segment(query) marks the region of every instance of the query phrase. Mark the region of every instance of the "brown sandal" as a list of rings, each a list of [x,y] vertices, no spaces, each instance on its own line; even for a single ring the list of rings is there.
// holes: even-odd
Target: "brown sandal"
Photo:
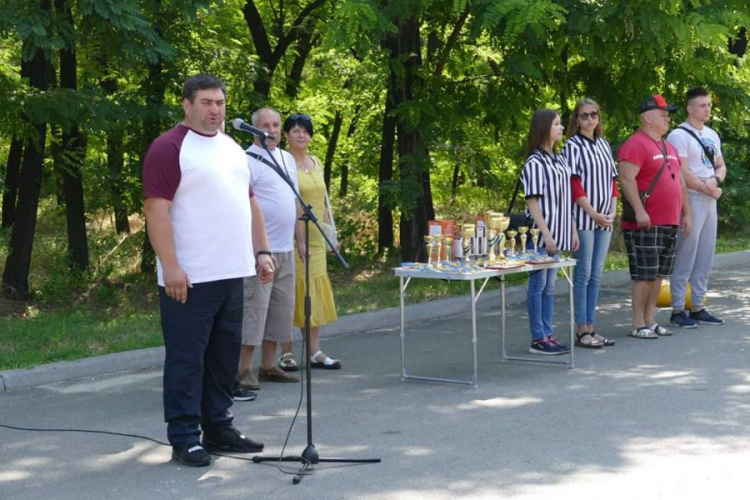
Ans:
[[[580,333],[576,333],[576,338],[575,345],[578,347],[590,349],[598,349],[604,347],[605,344],[593,336],[592,332],[582,332]]]

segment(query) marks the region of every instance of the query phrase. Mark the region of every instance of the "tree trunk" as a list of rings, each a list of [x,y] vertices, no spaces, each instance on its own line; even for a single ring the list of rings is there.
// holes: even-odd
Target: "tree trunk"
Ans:
[[[429,171],[429,160],[421,134],[419,125],[413,126],[397,115],[397,127],[400,177],[402,188],[402,207],[400,221],[401,256],[404,261],[417,261],[425,258],[426,254],[423,238],[427,233],[427,221],[434,218]],[[398,60],[391,59],[391,73],[398,69],[403,76],[398,80],[398,91],[394,93],[396,109],[401,105],[412,101],[423,85],[419,72],[421,65],[421,45],[418,18],[411,17],[398,23],[399,28],[398,41]]]
[[[85,208],[82,177],[82,168],[85,156],[85,141],[76,123],[67,131],[63,130],[62,139],[63,157],[64,161],[63,170],[63,191],[65,200],[68,246],[70,265],[79,269],[84,269],[88,268],[89,263]],[[77,87],[77,60],[74,42],[71,38],[68,42],[66,49],[60,50],[60,87],[75,91]],[[74,22],[70,6],[62,0],[56,0],[55,3],[59,14],[66,18],[72,31]]]
[[[746,53],[748,42],[748,37],[747,28],[744,27],[739,30],[737,38],[733,38],[729,40],[728,45],[729,51],[730,53],[739,57],[743,57]]]
[[[26,300],[30,294],[28,281],[39,200],[46,135],[46,123],[36,123],[31,117],[27,117],[37,135],[26,144],[21,167],[16,218],[11,233],[8,255],[3,276],[3,289],[8,297],[15,300]],[[43,49],[36,49],[32,58],[21,63],[21,76],[29,78],[30,86],[43,91],[49,89],[49,67],[50,63]],[[43,8],[48,11],[52,8],[48,0],[42,2]]]
[[[247,0],[243,8],[243,16],[250,32],[256,52],[262,66],[254,83],[254,94],[251,98],[251,107],[256,108],[269,98],[273,74],[291,44],[300,39],[304,32],[303,27],[316,11],[324,6],[327,0],[314,0],[303,7],[292,22],[290,28],[285,32],[284,10],[283,3],[278,10],[279,14],[274,32],[277,37],[277,44],[272,50],[271,42],[263,22],[263,18],[253,0]]]
[[[348,191],[349,167],[349,157],[347,152],[342,162],[340,174],[340,178],[339,197],[342,198],[346,196]],[[347,139],[351,140],[356,130],[358,118],[359,107],[356,107],[351,121],[350,122],[347,133]]]
[[[313,38],[313,32],[314,28],[309,22],[300,36],[297,48],[297,54],[294,60],[288,77],[286,83],[285,93],[292,99],[296,98],[300,88],[302,78],[302,74],[308,57],[313,47],[318,45],[320,41],[319,37]]]
[[[11,142],[6,168],[2,207],[2,228],[8,228],[13,225],[15,218],[22,156],[23,146],[23,142],[14,135]]]
[[[146,82],[143,87],[149,109],[154,110],[160,110],[164,103],[166,83],[161,62],[148,65],[148,77]],[[160,135],[162,127],[158,112],[147,115],[144,121],[144,141],[142,149],[142,161],[150,143]],[[144,228],[144,236],[140,269],[143,274],[155,274],[155,253],[148,237],[147,228]]]
[[[392,84],[387,91],[383,121],[382,137],[380,153],[379,171],[378,210],[378,253],[382,254],[386,249],[394,248],[394,224],[391,201],[393,196],[387,196],[389,191],[386,187],[393,179],[394,146],[395,142],[396,120],[393,115],[394,103],[393,92],[395,92]],[[390,81],[394,82],[392,73]]]
[[[126,204],[124,203],[125,195],[125,189],[123,180],[124,158],[124,145],[122,129],[119,126],[109,131],[106,142],[107,163],[110,181],[110,191],[112,199],[112,204],[115,217],[115,229],[118,234],[124,233],[129,234],[131,230],[128,218],[128,212]],[[117,82],[116,78],[112,77],[101,80],[100,86],[110,95],[114,94],[117,90]],[[100,59],[99,63],[105,66],[109,64],[105,59]]]
[[[324,164],[324,180],[327,188],[330,189],[330,183],[332,164],[340,133],[343,119],[342,111],[336,110],[333,127],[328,143]]]
[[[460,172],[460,161],[456,161],[454,165],[454,169],[452,177],[451,190],[451,199],[455,200],[457,193],[457,189],[459,180]]]

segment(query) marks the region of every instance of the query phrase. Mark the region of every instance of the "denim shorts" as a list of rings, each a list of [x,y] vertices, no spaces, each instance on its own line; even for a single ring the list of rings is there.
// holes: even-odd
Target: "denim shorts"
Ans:
[[[652,281],[659,277],[665,277],[671,275],[674,267],[675,246],[677,230],[677,226],[654,226],[648,229],[622,230],[628,255],[630,275],[632,281]]]

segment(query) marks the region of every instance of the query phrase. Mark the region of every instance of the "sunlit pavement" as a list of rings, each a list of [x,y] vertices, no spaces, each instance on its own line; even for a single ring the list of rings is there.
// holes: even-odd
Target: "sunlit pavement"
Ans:
[[[675,336],[641,341],[626,336],[630,318],[628,284],[603,289],[597,330],[618,342],[616,346],[596,351],[576,349],[575,368],[500,362],[499,313],[494,307],[479,311],[479,388],[401,380],[400,339],[397,327],[324,339],[323,351],[342,360],[342,371],[313,370],[313,439],[321,458],[381,458],[383,463],[371,465],[320,464],[297,485],[274,465],[216,456],[209,468],[193,469],[171,462],[169,447],[139,438],[70,432],[24,432],[0,428],[0,499],[37,499],[294,498],[397,499],[504,498],[647,499],[744,498],[742,480],[750,459],[750,270],[747,265],[719,269],[712,277],[708,308],[728,321],[723,327],[703,326],[696,330],[675,330]],[[160,370],[142,370],[122,375],[104,376],[0,394],[0,424],[51,429],[85,429],[142,435],[165,442]],[[465,313],[439,319],[408,324],[407,340],[409,373],[442,377],[469,378],[472,372],[469,315]],[[301,393],[300,385],[265,383],[256,401],[234,404],[235,425],[252,438],[266,442],[268,456],[280,453]],[[523,302],[508,307],[509,354],[524,354],[528,346],[528,323]],[[285,452],[300,455],[307,441],[304,403]],[[562,292],[557,301],[558,336],[567,331],[568,297]],[[666,324],[670,312],[662,310],[657,319]],[[299,466],[290,462],[283,466],[293,473]]]

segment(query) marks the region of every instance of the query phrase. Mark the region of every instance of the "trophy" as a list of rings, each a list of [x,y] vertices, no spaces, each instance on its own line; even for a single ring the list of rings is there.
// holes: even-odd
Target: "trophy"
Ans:
[[[506,231],[506,235],[510,240],[510,250],[508,256],[511,257],[515,256],[515,248],[516,240],[515,238],[518,233],[516,230],[511,229]]]
[[[444,244],[445,248],[446,261],[451,261],[452,255],[451,256],[452,249],[453,237],[449,235],[447,235],[442,237],[442,240]]]
[[[425,235],[424,240],[426,245],[427,259],[427,267],[432,267],[433,262],[433,250],[435,239],[433,235]]]
[[[530,232],[532,236],[533,250],[535,253],[539,253],[538,245],[539,241],[540,229],[536,227],[530,228]]]
[[[497,243],[498,250],[497,253],[501,259],[505,259],[504,249],[505,243],[505,232],[509,226],[510,222],[510,217],[501,214],[498,218],[499,220],[499,231]]]
[[[432,249],[433,255],[432,253],[433,259],[433,267],[437,268],[440,267],[441,256],[441,252],[443,243],[443,236],[438,234],[432,235],[433,243]]]
[[[520,253],[522,254],[526,252],[527,232],[529,231],[529,227],[527,226],[520,226],[518,227],[518,231],[520,234],[520,242],[521,246]]]
[[[492,215],[487,223],[488,227],[488,240],[489,254],[488,258],[489,262],[494,262],[496,259],[496,255],[494,251],[495,245],[498,241],[500,236],[500,222],[499,217]]]
[[[461,226],[461,230],[462,238],[464,243],[463,252],[464,250],[465,261],[469,262],[472,251],[472,240],[475,232],[475,228],[474,224],[464,224]]]

